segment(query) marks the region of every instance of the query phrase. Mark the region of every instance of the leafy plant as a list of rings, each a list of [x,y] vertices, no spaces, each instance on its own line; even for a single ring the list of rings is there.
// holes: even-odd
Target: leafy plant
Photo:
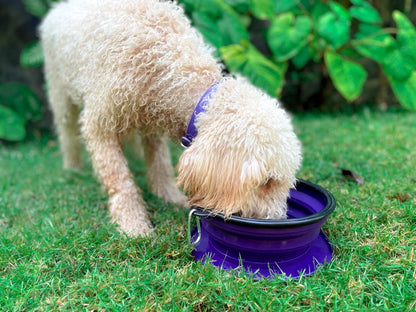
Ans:
[[[9,141],[19,141],[25,138],[26,134],[26,130],[25,127],[28,122],[33,121],[39,121],[42,117],[42,107],[40,99],[36,95],[27,85],[16,83],[7,83],[9,84],[0,85],[0,138]]]
[[[24,68],[41,66],[43,63],[43,55],[41,45],[39,41],[34,41],[29,44],[25,47],[21,53],[20,58],[20,65]],[[53,3],[60,0],[22,0],[25,7],[28,12],[40,18],[44,17]]]
[[[397,28],[383,28],[381,18],[377,10],[366,0],[350,0],[342,1],[343,5],[335,1],[313,0],[181,0],[194,24],[201,32],[219,51],[219,55],[231,72],[240,72],[245,75],[255,84],[264,89],[273,96],[279,96],[284,85],[286,72],[289,62],[299,71],[312,62],[322,63],[325,73],[329,76],[338,92],[351,103],[361,95],[368,74],[361,63],[362,59],[368,58],[379,64],[399,102],[408,109],[416,109],[416,31],[414,26],[404,14],[398,11],[392,12]],[[249,28],[255,18],[269,24],[263,35],[270,55],[260,52],[250,40]]]
[[[338,92],[348,101],[355,101],[361,94],[368,74],[360,62],[365,58],[370,59],[379,64],[399,102],[408,109],[416,109],[416,31],[414,26],[405,14],[398,11],[392,12],[397,28],[383,28],[381,16],[368,0],[342,0],[343,5],[335,1],[313,0],[179,0],[184,6],[193,23],[210,43],[217,48],[218,54],[231,72],[239,72],[246,76],[254,83],[273,96],[279,96],[284,86],[286,73],[290,63],[297,70],[302,70],[311,62],[322,63],[325,74],[329,76]],[[39,42],[32,42],[21,52],[21,67],[39,66],[44,62]],[[260,52],[251,40],[250,27],[255,18],[269,24],[263,35],[270,55]],[[28,11],[39,17],[43,17],[53,2],[58,0],[23,0]]]
[[[26,137],[27,127],[28,123],[41,120],[43,116],[42,111],[42,103],[36,94],[27,85],[15,82],[0,85],[0,139],[11,141],[18,141],[22,140]],[[23,68],[39,66],[43,65],[43,56],[41,46],[39,41],[35,41],[26,46],[21,53],[20,58],[20,64]],[[54,0],[22,0],[28,12],[40,18],[46,14]]]
[[[31,90],[29,86],[19,83],[14,82],[0,85],[0,139],[11,141],[18,141],[23,140],[26,136],[27,123],[38,121],[42,119],[42,103],[36,94]],[[22,68],[41,66],[43,63],[43,55],[40,42],[36,41],[27,45],[20,54],[20,64]],[[40,18],[46,14],[53,2],[58,0],[22,0],[28,12]]]
[[[32,67],[37,67],[42,65],[43,63],[43,54],[40,42],[38,41],[34,41],[27,45],[22,51],[20,55],[20,63],[21,67],[25,68]]]

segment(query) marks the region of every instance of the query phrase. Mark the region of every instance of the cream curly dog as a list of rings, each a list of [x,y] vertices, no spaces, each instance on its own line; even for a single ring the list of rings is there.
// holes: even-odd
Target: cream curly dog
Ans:
[[[276,101],[241,78],[222,77],[221,67],[212,55],[212,49],[203,42],[201,35],[192,28],[181,7],[171,1],[141,0],[70,0],[59,4],[50,11],[41,25],[40,31],[45,60],[45,72],[48,85],[48,94],[63,155],[65,168],[76,168],[81,166],[78,124],[92,159],[94,169],[109,195],[109,210],[113,221],[118,224],[120,230],[130,235],[145,235],[152,231],[141,192],[134,182],[123,153],[122,142],[132,132],[138,130],[142,137],[149,187],[154,194],[169,202],[196,205],[227,215],[238,213],[245,217],[268,218],[284,218],[286,214],[286,201],[290,188],[295,184],[295,174],[301,162],[301,148],[288,116]],[[167,144],[168,137],[179,140],[184,135],[196,104],[206,91],[216,82],[215,91],[210,94],[203,111],[197,116],[195,124],[198,134],[179,159],[177,185],[182,186],[188,198],[179,191],[176,185]]]

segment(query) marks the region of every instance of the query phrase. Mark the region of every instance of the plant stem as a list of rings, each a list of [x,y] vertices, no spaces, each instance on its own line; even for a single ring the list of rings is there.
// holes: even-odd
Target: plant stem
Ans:
[[[405,0],[404,8],[404,12],[408,17],[411,11],[412,1],[413,0]]]

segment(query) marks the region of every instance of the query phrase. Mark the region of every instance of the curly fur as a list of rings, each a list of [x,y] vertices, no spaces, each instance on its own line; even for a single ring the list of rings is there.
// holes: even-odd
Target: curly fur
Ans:
[[[294,185],[296,172],[300,161],[300,146],[289,119],[284,110],[280,108],[277,101],[269,97],[241,78],[233,79],[229,78],[223,80],[218,91],[212,98],[207,107],[206,113],[199,116],[197,125],[199,129],[198,135],[192,145],[182,155],[180,161],[178,181],[189,194],[191,203],[229,216],[238,212],[244,217],[267,218],[286,218],[286,201],[289,190]]]
[[[40,32],[45,60],[45,73],[48,84],[48,95],[63,155],[65,168],[79,167],[81,163],[79,154],[81,144],[78,138],[78,122],[97,175],[109,194],[109,210],[114,222],[118,223],[121,230],[131,235],[146,234],[152,230],[139,189],[135,186],[121,147],[122,141],[137,129],[141,135],[150,189],[157,195],[170,202],[185,204],[186,199],[176,187],[166,137],[178,139],[184,134],[195,104],[213,82],[221,82],[218,91],[209,103],[205,113],[199,115],[197,121],[199,134],[191,147],[184,152],[179,161],[178,183],[184,186],[190,202],[227,215],[238,212],[245,216],[264,218],[284,218],[288,191],[295,181],[295,173],[300,163],[300,144],[293,132],[288,115],[279,107],[277,102],[241,78],[222,78],[220,65],[212,55],[212,50],[190,24],[181,7],[171,1],[141,0],[70,0],[58,4],[48,13],[40,28]]]

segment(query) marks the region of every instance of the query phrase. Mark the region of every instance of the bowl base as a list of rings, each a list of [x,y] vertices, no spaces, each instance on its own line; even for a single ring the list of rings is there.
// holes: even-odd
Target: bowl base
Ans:
[[[318,268],[332,260],[333,249],[327,237],[322,230],[318,236],[304,253],[296,258],[281,260],[277,259],[272,263],[268,262],[264,263],[260,262],[248,262],[244,260],[244,255],[240,254],[240,258],[235,258],[221,252],[216,251],[214,246],[210,242],[209,237],[202,226],[201,228],[200,239],[192,253],[196,260],[201,260],[204,264],[208,261],[215,266],[225,270],[236,269],[242,265],[245,271],[253,275],[254,279],[268,278],[273,279],[275,275],[284,275],[293,278],[297,278],[301,275],[312,275]],[[197,228],[195,227],[192,232],[192,236],[194,239],[197,235]]]

